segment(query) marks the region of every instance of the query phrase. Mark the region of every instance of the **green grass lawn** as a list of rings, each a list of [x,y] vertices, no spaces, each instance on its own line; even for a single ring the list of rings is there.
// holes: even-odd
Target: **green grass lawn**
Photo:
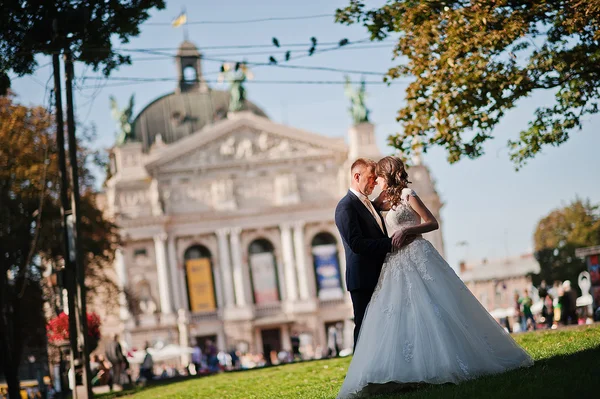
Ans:
[[[554,331],[520,334],[514,337],[532,356],[536,362],[532,368],[517,370],[500,375],[485,377],[458,385],[428,386],[399,395],[385,395],[377,397],[387,399],[399,397],[406,398],[503,398],[600,398],[600,324]],[[129,393],[126,397],[135,399],[156,398],[174,399],[221,398],[335,398],[345,376],[351,358],[344,358],[301,363],[263,369],[221,374],[209,377],[195,378],[180,382],[151,387]],[[106,399],[114,396],[109,394],[100,396]]]

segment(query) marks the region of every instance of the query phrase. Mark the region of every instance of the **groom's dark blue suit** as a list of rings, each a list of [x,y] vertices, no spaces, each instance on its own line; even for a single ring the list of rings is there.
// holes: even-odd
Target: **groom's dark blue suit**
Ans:
[[[366,308],[376,287],[386,254],[390,252],[392,248],[391,238],[388,238],[383,218],[378,214],[383,226],[383,231],[372,214],[357,196],[350,190],[345,197],[337,204],[335,215],[335,222],[342,238],[346,257],[346,285],[353,301],[355,327],[354,332],[354,342],[355,348]]]

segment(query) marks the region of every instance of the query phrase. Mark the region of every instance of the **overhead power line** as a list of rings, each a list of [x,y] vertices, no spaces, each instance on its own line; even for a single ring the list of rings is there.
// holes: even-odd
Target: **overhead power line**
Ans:
[[[203,25],[226,24],[243,24],[263,22],[284,21],[315,19],[330,17],[334,17],[334,14],[318,14],[316,15],[297,16],[289,17],[271,17],[254,19],[238,20],[215,20],[193,21],[186,22],[185,25]],[[172,26],[172,22],[147,22],[141,26]]]
[[[339,45],[334,47],[330,47],[318,50],[311,54],[306,53],[291,57],[284,63],[270,63],[252,62],[241,60],[237,60],[237,62],[242,62],[250,66],[259,67],[265,66],[294,69],[318,70],[349,73],[359,73],[369,75],[384,76],[385,72],[361,71],[349,70],[336,68],[289,65],[287,62],[294,60],[310,57],[315,54],[320,54],[326,52],[338,50],[344,48],[345,46],[340,47]],[[130,49],[121,51],[126,52],[132,52],[169,57],[174,55],[160,51],[148,49]],[[236,62],[236,60],[226,59],[221,59],[209,57],[202,57],[202,60],[222,63],[229,62]],[[349,42],[346,46],[356,43],[360,43],[370,40],[368,39],[363,39],[355,42]]]
[[[207,50],[245,49],[265,48],[269,48],[273,49],[271,53],[280,52],[283,50],[278,50],[271,44],[248,44],[244,45],[202,46],[198,48],[201,53]],[[145,53],[152,52],[175,51],[179,50],[179,47],[155,47],[137,48],[115,47],[111,51],[120,52],[134,52]],[[353,41],[349,41],[341,46],[339,41],[331,42],[325,42],[319,43],[319,46],[334,46],[329,49],[344,49],[354,45],[372,41],[369,37]],[[310,43],[292,43],[288,44],[282,43],[279,47],[284,49],[290,47],[302,47],[306,48],[310,46]],[[83,48],[87,51],[106,51],[106,49],[98,48]],[[385,40],[377,43],[383,43],[392,42],[392,40]],[[314,52],[317,53],[324,50],[318,50]],[[176,56],[176,54],[168,54],[171,55]]]
[[[263,84],[286,85],[342,85],[348,83],[344,80],[254,80],[250,81],[247,81],[248,84]],[[119,83],[105,85],[103,88],[116,87],[120,87],[132,85],[159,82],[177,82],[178,78],[150,78],[129,77],[125,78],[108,78],[109,81],[115,81]],[[388,85],[396,83],[409,83],[409,81],[403,81],[395,80],[392,82],[376,81],[366,81],[365,83],[369,85]],[[81,86],[80,89],[84,90],[97,88],[97,86]],[[100,77],[85,77],[86,79],[97,80],[105,79]],[[205,80],[206,83],[221,83],[216,80]],[[353,84],[359,84],[363,81],[349,81]]]
[[[278,64],[274,64],[255,62],[244,62],[244,64],[252,66],[270,66],[275,67],[292,69],[311,70],[316,70],[333,72],[350,73],[369,75],[382,76],[386,75],[386,72],[363,71],[357,70],[353,70],[330,67],[316,66],[302,66],[298,65]],[[207,58],[203,60],[224,63],[228,61],[224,59]]]
[[[203,53],[203,59],[218,57],[241,57],[263,55],[280,55],[285,54],[288,50],[280,50],[278,51],[266,51],[231,53]],[[130,59],[134,62],[141,61],[158,61],[172,59],[177,57],[176,54],[169,55],[164,55],[153,57],[136,57]],[[375,45],[344,47],[339,48],[339,50],[361,50],[366,49],[389,48],[393,47],[393,44],[385,44],[381,45]],[[296,53],[293,50],[292,53]]]
[[[174,77],[108,77],[108,78],[96,76],[83,76],[82,79],[89,80],[103,80],[122,81],[155,82],[160,81],[173,82],[178,82],[179,78]],[[345,81],[317,80],[248,80],[244,83],[289,83],[293,82],[310,83],[316,84],[317,83],[325,83],[325,82],[333,84],[341,83],[345,83]],[[375,83],[379,84],[385,82],[381,81],[367,81],[366,84]],[[204,80],[204,82],[211,83],[221,83],[216,80]],[[198,80],[186,80],[186,82],[198,82]],[[361,83],[361,81],[352,81],[349,83]]]
[[[274,48],[273,44],[242,44],[240,45],[225,45],[203,46],[199,47],[199,51],[211,50],[232,49],[242,49],[265,48]],[[179,49],[179,47],[156,47],[134,48],[124,48],[116,47],[112,49],[115,51],[131,51],[133,52],[150,50],[163,51],[175,51]],[[281,43],[280,47],[305,47],[309,46],[309,43],[293,43],[285,44]],[[320,45],[335,45],[339,44],[339,42],[325,42]],[[96,50],[93,48],[89,48],[86,50]],[[350,44],[356,42],[348,42]]]
[[[266,54],[277,54],[289,51],[296,53],[303,50],[285,50],[288,48],[308,48],[311,43],[288,43],[290,44],[281,43],[279,49],[275,48],[272,44],[259,44],[227,45],[203,46],[198,49],[202,52],[210,50],[224,50],[247,49],[265,49],[269,48],[273,50]],[[349,41],[341,46],[339,41],[333,42],[320,42],[318,46],[333,46],[327,48],[326,51],[331,51],[337,49],[341,50],[356,49],[363,48],[361,49],[384,47],[385,43],[391,43],[395,40],[383,40],[379,42],[364,46],[355,46],[358,44],[370,42],[370,38],[365,38],[354,41]],[[176,53],[167,53],[164,51],[177,51],[180,47],[152,47],[136,48],[114,47],[109,50],[113,52],[132,53],[144,53],[151,54],[155,53],[165,57],[177,57]],[[95,47],[88,47],[84,46],[79,49],[88,52],[107,52],[107,48]],[[25,55],[30,53],[23,48],[15,54]],[[319,53],[325,50],[321,49],[314,52]],[[237,54],[226,54],[225,56],[234,56]],[[247,54],[239,53],[240,57]]]
[[[293,53],[303,51],[301,50],[278,50],[274,51],[264,51],[252,52],[230,53],[203,53],[204,55],[219,56],[217,57],[228,56],[241,56],[264,55],[269,55],[284,54],[288,51],[291,51]],[[390,48],[394,46],[393,44],[383,44],[381,45],[375,44],[371,45],[357,46],[347,46],[339,47],[339,51],[350,50],[374,49],[379,48]]]
[[[250,44],[226,45],[200,46],[198,51],[203,52],[207,50],[247,49],[270,48],[278,52],[272,43],[266,44],[262,43],[260,44]],[[113,51],[135,52],[154,51],[174,51],[179,50],[180,47],[146,47],[140,48],[118,47],[113,47]],[[339,41],[319,42],[319,46],[332,46],[334,45],[340,48],[345,48],[348,46],[369,41],[371,41],[370,38],[364,38],[353,41],[349,41],[345,44],[341,46]],[[281,43],[279,47],[283,49],[291,47],[309,47],[311,43],[305,42],[303,43]],[[105,51],[107,50],[104,48],[83,47],[84,50],[89,51]],[[396,41],[392,39],[377,41],[376,43],[391,43]]]
[[[356,70],[332,67],[318,66],[306,66],[298,65],[278,64],[274,64],[254,62],[243,62],[244,64],[255,67],[265,66],[291,69],[306,70],[310,70],[332,72],[364,75],[377,76],[383,77],[388,73],[386,72],[367,71],[361,70]],[[222,64],[230,61],[225,59],[205,58],[206,61],[216,62]],[[218,74],[218,72],[209,72],[204,74],[204,76],[208,76]],[[83,77],[84,80],[87,77]]]

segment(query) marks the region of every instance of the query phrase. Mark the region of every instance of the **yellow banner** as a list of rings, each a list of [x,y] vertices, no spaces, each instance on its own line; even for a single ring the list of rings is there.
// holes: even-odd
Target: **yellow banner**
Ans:
[[[184,13],[182,13],[172,21],[172,26],[174,27],[178,27],[186,23],[187,21],[187,15]]]
[[[190,302],[190,308],[192,312],[208,312],[216,310],[213,280],[210,258],[195,259],[187,260],[186,263],[187,278]]]

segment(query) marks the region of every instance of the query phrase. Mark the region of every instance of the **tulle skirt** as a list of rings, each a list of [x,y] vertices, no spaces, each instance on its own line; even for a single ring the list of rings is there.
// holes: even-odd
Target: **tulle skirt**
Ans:
[[[492,317],[472,294],[452,269],[429,242],[421,237],[396,252],[389,254],[383,267],[379,281],[365,315],[354,354],[338,398],[351,398],[368,396],[374,386],[392,391],[406,384],[425,383],[433,384],[456,383],[484,375],[499,373],[515,368],[532,366],[533,360]]]

